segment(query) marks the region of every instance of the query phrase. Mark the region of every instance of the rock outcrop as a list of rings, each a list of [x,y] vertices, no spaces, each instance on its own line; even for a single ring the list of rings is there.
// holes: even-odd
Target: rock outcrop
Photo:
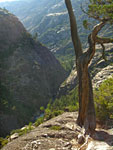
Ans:
[[[107,60],[105,62],[105,60],[101,58],[100,60],[100,58],[102,55],[102,50],[100,46],[98,44],[96,47],[96,52],[94,57],[89,67],[89,70],[91,74],[93,86],[94,88],[98,88],[101,83],[105,80],[113,75],[113,44],[111,43],[109,44],[105,44],[105,55]],[[64,95],[73,89],[77,84],[77,77],[76,66],[74,65],[73,69],[70,74],[68,78],[65,81],[60,87],[58,94],[58,98],[60,95]]]
[[[95,133],[92,137],[88,136],[89,135],[84,136],[84,143],[79,144],[79,135],[83,135],[84,134],[84,130],[78,126],[77,126],[76,122],[77,116],[77,112],[67,112],[63,114],[46,122],[45,122],[38,127],[34,129],[29,133],[11,141],[6,146],[1,149],[4,150],[112,150],[113,148],[113,129],[106,130],[97,128]],[[55,130],[54,126],[55,127],[59,127],[58,130]]]
[[[21,126],[30,121],[33,114],[39,111],[40,106],[46,106],[46,105],[50,99],[54,98],[57,91],[60,85],[64,80],[66,76],[66,73],[60,64],[49,50],[44,46],[38,42],[36,42],[26,30],[19,20],[16,17],[5,10],[0,9],[0,136],[8,134],[12,130]]]

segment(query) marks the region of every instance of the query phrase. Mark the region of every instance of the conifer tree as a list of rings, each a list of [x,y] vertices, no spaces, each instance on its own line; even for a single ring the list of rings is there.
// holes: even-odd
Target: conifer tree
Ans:
[[[86,132],[92,132],[95,130],[96,126],[96,120],[94,104],[93,96],[93,92],[91,79],[88,67],[96,51],[95,45],[100,43],[103,49],[103,58],[104,56],[104,49],[105,51],[104,43],[109,43],[113,42],[113,39],[101,37],[98,36],[98,33],[101,32],[102,28],[107,24],[109,23],[109,25],[113,24],[113,0],[89,0],[89,3],[87,11],[86,11],[82,8],[84,12],[85,13],[90,17],[94,19],[99,22],[93,27],[93,29],[89,35],[88,38],[89,47],[86,52],[83,51],[81,41],[80,41],[77,29],[76,17],[75,17],[71,2],[71,0],[65,0],[65,2],[68,12],[70,21],[71,35],[74,48],[75,51],[76,61],[77,74],[79,83],[79,89],[78,87],[79,95],[79,112],[77,122],[80,126],[84,126],[86,130]]]

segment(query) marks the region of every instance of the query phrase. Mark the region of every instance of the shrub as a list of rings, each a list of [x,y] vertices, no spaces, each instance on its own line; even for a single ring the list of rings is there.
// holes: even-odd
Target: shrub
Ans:
[[[113,119],[113,77],[111,78],[110,78],[105,81],[100,85],[99,89],[94,91],[94,96],[95,102],[96,112],[97,118],[101,121],[105,121],[109,119]]]
[[[42,105],[40,108],[41,113],[42,112],[44,112],[44,107]]]
[[[20,129],[12,130],[10,134],[11,135],[15,134],[13,133],[18,133],[19,135],[20,136],[26,134],[32,130],[33,128],[32,127],[32,123],[30,122],[28,126],[23,129],[24,130]]]
[[[7,144],[8,143],[8,139],[0,137],[0,148],[1,148]]]
[[[77,102],[76,105],[70,105],[66,108],[69,112],[73,112],[78,110],[79,106],[79,104]]]
[[[37,119],[34,125],[37,127],[38,126],[42,123],[44,122],[44,117],[41,117]]]
[[[59,115],[63,113],[65,111],[61,110],[57,110],[56,112],[56,110],[52,112],[52,117],[58,116]]]
[[[61,127],[59,126],[51,126],[50,129],[53,130],[61,130]]]
[[[15,129],[17,130],[12,130],[10,133],[10,135],[14,135],[12,134],[17,133],[21,132],[21,129]]]
[[[28,130],[31,131],[32,129],[32,122],[30,122],[28,126]]]
[[[20,130],[19,135],[20,136],[21,136],[28,133],[30,130],[27,128],[23,129],[25,130]]]
[[[48,120],[52,118],[52,113],[51,109],[47,108],[46,107],[44,117],[47,121]]]

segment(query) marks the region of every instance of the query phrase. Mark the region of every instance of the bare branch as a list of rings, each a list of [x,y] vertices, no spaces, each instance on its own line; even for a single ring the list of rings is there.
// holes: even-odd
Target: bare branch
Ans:
[[[105,46],[102,44],[101,44],[103,52],[102,50],[102,57],[106,62],[107,60],[105,56]]]
[[[112,43],[113,41],[113,39],[109,38],[101,37],[96,36],[96,43],[101,44],[103,50],[102,54],[102,58],[106,61],[107,60],[105,56],[105,46],[102,44],[107,43]]]
[[[92,36],[93,40],[95,40],[96,43],[96,37],[100,30],[103,28],[107,21],[103,21],[101,22],[95,26],[94,27],[92,32]]]
[[[100,44],[108,43],[112,43],[113,41],[113,39],[104,37],[100,37],[96,36],[96,43],[100,43],[98,44],[102,43]]]
[[[95,49],[96,39],[98,32],[103,28],[106,23],[106,21],[102,22],[96,25],[93,30],[92,32],[88,37],[89,48],[86,53],[85,56],[86,54],[87,60],[87,64],[89,64],[95,53]]]

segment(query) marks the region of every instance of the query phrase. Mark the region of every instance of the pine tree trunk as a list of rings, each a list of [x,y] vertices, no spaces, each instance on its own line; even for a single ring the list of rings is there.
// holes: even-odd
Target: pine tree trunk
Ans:
[[[96,120],[94,104],[93,95],[92,84],[89,72],[88,71],[88,65],[84,63],[86,62],[80,60],[79,63],[78,65],[77,63],[78,72],[79,88],[79,113],[77,122],[80,126],[84,126],[84,127],[87,133],[88,132],[95,130],[96,126]]]
[[[71,2],[71,0],[65,0],[65,2],[68,12],[70,21],[71,35],[74,48],[76,57],[77,75],[78,75],[79,85],[79,113],[78,117],[77,122],[80,126],[84,126],[86,130],[86,132],[94,131],[96,127],[96,123],[95,110],[94,106],[93,95],[92,84],[89,72],[88,71],[88,66],[90,63],[95,53],[95,46],[96,42],[98,42],[102,44],[105,42],[106,42],[110,39],[105,39],[97,38],[97,35],[99,31],[103,28],[106,23],[106,21],[103,21],[98,24],[93,28],[92,32],[88,37],[89,48],[88,49],[86,52],[83,52],[82,47],[81,41],[80,41],[77,29],[77,25],[75,16],[73,10]]]

